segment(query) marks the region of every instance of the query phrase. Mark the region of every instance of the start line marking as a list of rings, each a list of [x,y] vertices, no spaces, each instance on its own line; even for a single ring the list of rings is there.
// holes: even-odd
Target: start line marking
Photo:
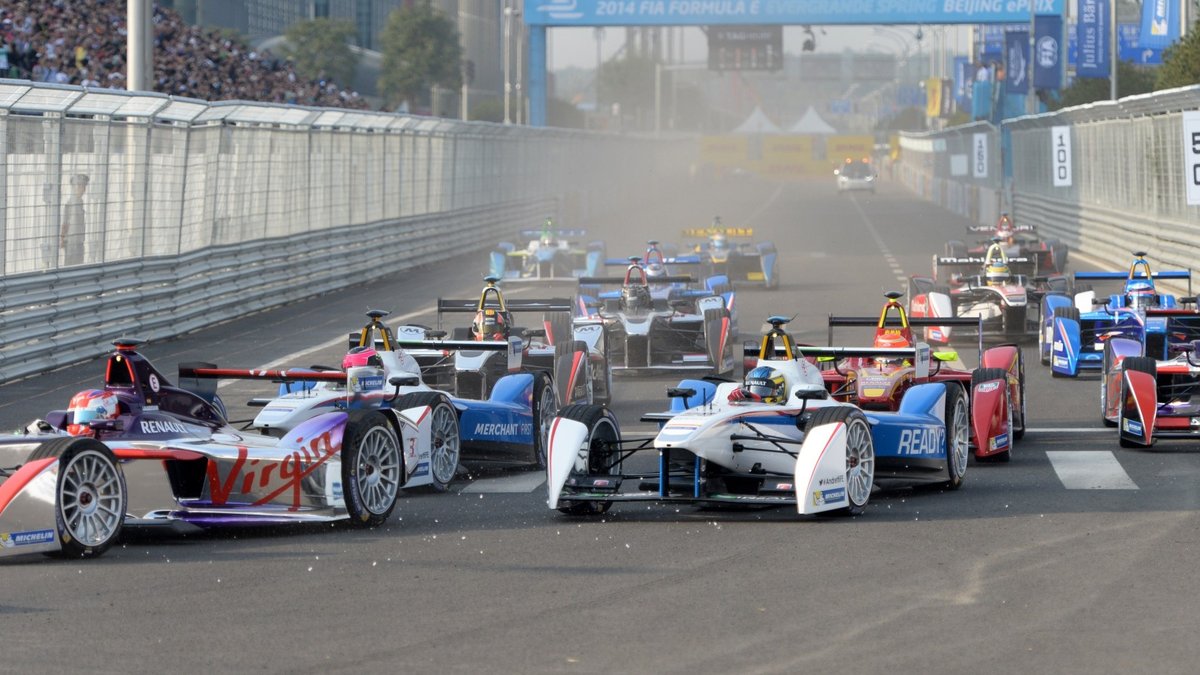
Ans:
[[[1135,490],[1140,489],[1124,470],[1111,451],[1047,451],[1047,456],[1060,480],[1066,489],[1082,489]]]

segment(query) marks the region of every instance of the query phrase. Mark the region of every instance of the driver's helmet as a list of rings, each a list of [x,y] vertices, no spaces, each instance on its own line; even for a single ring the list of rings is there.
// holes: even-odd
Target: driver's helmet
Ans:
[[[723,250],[728,248],[728,242],[726,236],[720,232],[711,236],[711,244],[713,249],[718,250]]]
[[[503,314],[495,308],[483,308],[476,313],[472,328],[474,339],[478,341],[495,340],[504,340],[508,338],[509,327]]]
[[[786,381],[782,373],[772,368],[765,366],[760,366],[753,369],[746,374],[744,382],[740,390],[743,399],[775,404],[781,404],[786,402]]]
[[[650,280],[667,276],[667,270],[663,264],[657,262],[653,262],[646,265],[644,270],[646,278]]]
[[[1012,221],[1007,214],[1003,214],[998,222],[995,235],[1007,241],[1007,243],[1012,243],[1015,233]]]
[[[342,369],[347,370],[351,368],[368,366],[377,367],[383,367],[382,358],[373,347],[363,346],[359,346],[351,349],[344,358],[342,362]]]
[[[1128,283],[1126,289],[1125,303],[1126,307],[1133,309],[1145,309],[1154,307],[1157,302],[1157,297],[1153,284],[1147,281],[1134,281]]]
[[[91,389],[79,392],[72,397],[69,404],[67,418],[67,433],[76,436],[86,436],[92,433],[89,423],[96,420],[110,420],[119,417],[119,400],[116,394],[102,390]]]
[[[906,348],[911,346],[908,340],[898,331],[882,331],[875,336],[874,347],[885,348]],[[881,370],[894,369],[905,365],[905,358],[891,355],[874,358],[874,363],[875,367]]]
[[[621,297],[621,303],[626,310],[649,309],[652,303],[652,299],[649,290],[646,286],[638,284],[628,284],[622,288]]]
[[[989,286],[1001,286],[1007,284],[1012,274],[1009,267],[1003,260],[995,259],[988,263],[985,273],[985,277],[986,281]]]

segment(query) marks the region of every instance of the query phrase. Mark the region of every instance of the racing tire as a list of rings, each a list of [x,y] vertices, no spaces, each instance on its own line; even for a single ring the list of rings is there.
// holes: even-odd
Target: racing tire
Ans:
[[[587,456],[586,460],[588,475],[606,473],[614,476],[619,470],[619,465],[615,463],[610,464],[606,461],[614,453],[603,444],[620,441],[619,427],[615,415],[605,408],[597,405],[568,405],[559,411],[558,417],[578,422],[585,425],[589,431]],[[560,500],[557,510],[565,514],[576,516],[598,515],[607,512],[611,508],[612,502],[585,500]]]
[[[1066,319],[1071,319],[1076,321],[1080,321],[1080,310],[1076,307],[1063,307],[1055,311],[1051,318],[1053,320],[1059,317]],[[1058,373],[1052,370],[1051,375],[1059,378],[1066,377],[1065,375]],[[1053,349],[1053,345],[1051,345],[1051,350]]]
[[[343,444],[340,458],[345,507],[351,524],[360,527],[375,527],[386,521],[397,503],[403,472],[403,456],[400,442],[395,431],[383,413],[376,411],[354,411],[349,414],[343,434]]]
[[[1007,371],[1002,368],[978,368],[972,374],[971,384],[972,392],[979,383],[991,380],[999,379],[1004,380],[1005,396],[1009,420],[1007,432],[1009,439],[1009,450],[1002,453],[981,457],[977,456],[976,461],[984,463],[995,462],[1004,463],[1010,461],[1010,453],[1014,437],[1014,410],[1007,382]],[[948,443],[950,438],[948,428],[947,433]],[[947,412],[947,420],[949,417],[949,406]]]
[[[1019,428],[1013,425],[1012,438],[1013,442],[1023,439],[1027,426],[1027,408],[1025,392],[1025,378],[1024,355],[1023,351],[1018,350],[1018,384],[1020,404],[1018,412],[1020,421]]]
[[[539,469],[545,471],[547,464],[547,450],[550,429],[558,411],[557,399],[551,378],[545,372],[535,372],[534,375],[532,406],[532,417],[534,425],[533,452],[534,465]]]
[[[66,437],[47,441],[38,446],[30,455],[28,461],[50,458],[58,458],[58,473],[54,504],[56,530],[60,543],[60,550],[46,555],[68,558],[94,558],[103,554],[118,538],[123,528],[128,500],[128,494],[124,476],[111,450],[97,439],[83,437]]]
[[[461,455],[461,433],[457,411],[444,394],[433,392],[418,392],[403,395],[391,404],[392,409],[400,410],[429,405],[431,418],[430,465],[431,487],[438,492],[445,492],[459,471]]]
[[[1128,357],[1123,362],[1124,371],[1135,371],[1149,374],[1153,377],[1157,377],[1157,363],[1155,359],[1150,357]],[[1118,434],[1119,446],[1123,448],[1136,449],[1143,449],[1149,446],[1126,439]],[[1121,394],[1121,400],[1124,401],[1128,397],[1127,384],[1122,377]],[[1122,415],[1123,405],[1118,411],[1118,424],[1122,429],[1124,420]]]
[[[829,515],[844,516],[861,515],[866,509],[874,483],[875,456],[870,426],[864,414],[854,406],[823,406],[813,411],[805,427],[807,431],[826,424],[842,423],[846,425],[846,493],[849,506],[828,512]]]
[[[1114,428],[1118,426],[1117,421],[1110,420],[1106,417],[1107,399],[1107,384],[1108,376],[1112,368],[1112,356],[1111,343],[1105,340],[1103,351],[1103,356],[1100,383],[1100,396],[1101,422],[1105,427]]]
[[[948,479],[945,486],[950,490],[956,490],[960,488],[965,478],[970,450],[970,427],[968,405],[965,394],[957,384],[947,384],[945,402],[947,467]]]

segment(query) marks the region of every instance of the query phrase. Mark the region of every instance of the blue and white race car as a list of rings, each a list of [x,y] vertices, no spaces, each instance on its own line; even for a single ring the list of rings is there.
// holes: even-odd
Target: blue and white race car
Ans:
[[[1200,338],[1200,312],[1182,305],[1195,303],[1194,297],[1180,298],[1159,292],[1154,281],[1165,279],[1186,280],[1191,296],[1191,272],[1187,270],[1152,271],[1144,252],[1136,252],[1128,272],[1078,272],[1072,275],[1071,294],[1050,293],[1042,299],[1040,310],[1039,351],[1041,363],[1050,365],[1054,376],[1075,377],[1083,370],[1105,370],[1105,343],[1118,336],[1142,344],[1143,355],[1161,360],[1169,359],[1169,344],[1187,342]],[[1099,300],[1090,286],[1079,286],[1078,281],[1106,281],[1119,280],[1124,282],[1121,292]]]
[[[771,241],[752,243],[754,229],[746,227],[725,227],[718,216],[709,228],[692,228],[683,230],[684,244],[681,248],[681,254],[698,256],[705,276],[724,275],[734,284],[760,284],[770,290],[779,286],[779,275],[777,267],[777,249]]]
[[[793,505],[801,515],[834,512],[854,515],[865,509],[876,483],[945,483],[951,490],[960,487],[966,474],[970,441],[968,400],[960,384],[944,382],[915,385],[905,393],[897,412],[869,412],[831,399],[813,358],[854,356],[853,349],[797,347],[783,327],[789,319],[771,316],[772,327],[757,349],[758,362],[744,383],[686,379],[670,392],[671,410],[642,417],[662,424],[656,437],[623,438],[617,418],[607,409],[582,404],[561,409],[550,430],[547,474],[549,506],[569,514],[601,514],[616,502],[645,501],[753,505]],[[922,344],[894,352],[928,370],[931,350]],[[651,462],[640,462],[638,453],[657,455]]]
[[[580,229],[555,229],[552,219],[547,219],[542,228],[519,231],[518,236],[527,242],[523,248],[512,242],[500,242],[490,254],[490,275],[506,281],[536,281],[559,280],[573,281],[578,276],[593,276],[598,272],[605,257],[605,245],[603,241],[594,241],[582,244],[577,240],[587,236],[587,231]]]

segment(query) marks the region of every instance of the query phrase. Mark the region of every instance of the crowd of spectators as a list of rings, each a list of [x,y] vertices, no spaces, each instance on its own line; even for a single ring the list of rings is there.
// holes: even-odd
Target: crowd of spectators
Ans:
[[[154,91],[207,100],[247,100],[319,106],[366,108],[368,103],[356,93],[325,80],[309,81],[296,72],[290,62],[266,51],[256,52],[241,38],[210,29],[186,24],[175,11],[157,6],[153,10],[154,32],[154,74],[152,84]],[[124,89],[126,74],[126,2],[122,0],[0,0],[0,76],[44,82]]]

